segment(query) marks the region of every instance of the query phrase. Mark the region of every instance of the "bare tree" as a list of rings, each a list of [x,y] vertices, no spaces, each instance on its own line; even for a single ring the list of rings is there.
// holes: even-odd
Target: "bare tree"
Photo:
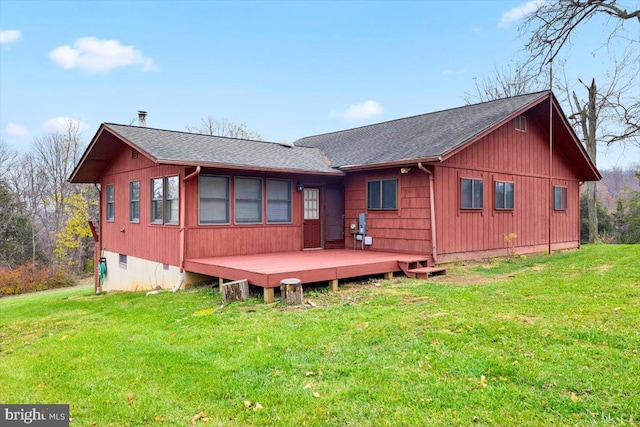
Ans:
[[[467,104],[471,104],[477,102],[482,102],[525,94],[545,89],[544,88],[548,78],[545,72],[540,73],[538,69],[527,64],[516,63],[514,66],[508,65],[500,68],[496,67],[491,75],[485,75],[479,78],[474,75],[473,79],[475,87],[475,92],[465,92],[464,99]]]
[[[560,0],[552,2],[541,2],[539,8],[527,16],[520,29],[521,33],[528,35],[529,40],[525,47],[531,54],[530,60],[537,63],[542,67],[553,61],[565,45],[570,44],[571,38],[577,31],[579,27],[583,26],[596,17],[603,16],[614,20],[613,26],[607,38],[602,43],[610,42],[612,38],[619,37],[627,38],[623,25],[624,21],[636,19],[640,24],[640,10],[630,11],[618,7],[616,0]],[[630,43],[638,43],[638,39],[628,38]]]
[[[0,180],[6,178],[8,174],[9,170],[11,166],[15,161],[17,154],[4,140],[0,139]]]
[[[68,197],[77,189],[67,181],[81,155],[79,122],[67,119],[63,132],[51,132],[35,139],[33,148],[35,159],[41,168],[46,171],[48,178],[47,196],[52,207],[53,223],[53,233],[60,232],[66,218],[67,202]]]
[[[200,126],[185,126],[185,129],[189,132],[207,135],[228,137],[241,139],[256,140],[262,140],[262,136],[257,132],[249,130],[245,123],[235,123],[224,118],[219,119],[209,115],[201,120]]]
[[[625,22],[640,22],[640,10],[630,11],[618,6],[615,0],[560,0],[553,2],[541,2],[539,8],[527,16],[519,31],[529,39],[524,48],[529,52],[528,64],[535,64],[542,70],[551,65],[565,47],[571,46],[571,37],[589,22],[601,17],[609,24],[608,31],[603,38],[602,45],[594,50],[594,55],[601,49],[606,50],[613,67],[598,88],[594,77],[589,85],[577,79],[586,91],[586,99],[581,99],[575,90],[571,90],[566,78],[564,86],[567,96],[566,102],[572,111],[570,117],[582,139],[591,160],[596,164],[598,143],[607,144],[628,142],[637,144],[640,136],[640,94],[637,89],[640,85],[640,40],[635,36],[629,37]],[[588,199],[589,241],[594,242],[598,239],[596,183],[588,183],[587,187]],[[607,47],[611,43],[621,48],[626,53],[621,57],[616,57],[615,52]]]

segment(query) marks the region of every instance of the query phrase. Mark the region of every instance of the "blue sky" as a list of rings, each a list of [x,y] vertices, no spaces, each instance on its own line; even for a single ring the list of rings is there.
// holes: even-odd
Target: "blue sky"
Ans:
[[[148,111],[147,126],[183,130],[208,115],[243,123],[270,141],[282,141],[464,105],[463,95],[475,89],[472,77],[491,74],[494,69],[522,56],[523,39],[518,36],[519,17],[528,0],[481,1],[343,2],[308,1],[302,2],[127,1],[28,1],[0,0],[0,137],[17,149],[28,149],[33,138],[54,129],[62,117],[81,121],[85,143],[89,141],[102,121],[129,124],[139,109]],[[567,74],[573,80],[604,72],[605,63],[575,47],[567,51]],[[601,151],[598,161],[599,167],[624,166],[640,161],[639,149]],[[602,32],[590,30],[578,34],[578,44],[594,46]]]

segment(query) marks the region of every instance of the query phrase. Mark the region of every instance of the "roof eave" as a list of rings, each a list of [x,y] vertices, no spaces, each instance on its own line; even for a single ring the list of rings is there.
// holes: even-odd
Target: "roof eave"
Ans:
[[[105,131],[117,138],[125,144],[136,150],[141,154],[153,161],[157,163],[157,159],[108,126],[108,124],[102,123],[83,154],[83,155],[68,179],[68,182],[73,183],[97,183],[98,181],[78,180],[77,177],[84,165],[88,161],[103,162],[103,160],[90,159],[90,156]],[[104,161],[105,162],[109,162],[112,160]]]
[[[414,165],[420,162],[440,162],[444,159],[440,156],[429,156],[431,157],[416,158],[385,162],[374,163],[354,165],[348,165],[340,166],[339,169],[346,172],[353,171],[372,169],[379,169],[393,167],[405,166],[409,166]]]
[[[173,165],[192,167],[202,167],[223,169],[245,171],[270,172],[275,172],[291,174],[318,175],[321,176],[344,176],[344,173],[340,170],[336,169],[325,171],[317,171],[302,169],[281,168],[273,167],[266,167],[243,165],[221,163],[209,162],[194,162],[165,159],[157,159],[156,164]]]

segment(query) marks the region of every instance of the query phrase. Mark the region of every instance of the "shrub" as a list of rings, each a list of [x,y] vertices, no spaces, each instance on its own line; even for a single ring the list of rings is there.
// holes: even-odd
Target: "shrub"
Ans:
[[[55,272],[49,267],[28,263],[20,266],[14,269],[4,268],[0,268],[0,296],[13,295],[63,287],[73,286],[75,283],[74,279],[62,271]]]

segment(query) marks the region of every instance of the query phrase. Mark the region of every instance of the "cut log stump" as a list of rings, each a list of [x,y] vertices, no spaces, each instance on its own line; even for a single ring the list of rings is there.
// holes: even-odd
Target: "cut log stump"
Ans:
[[[220,284],[220,289],[222,296],[223,303],[227,304],[233,301],[240,300],[245,300],[249,298],[249,289],[248,280],[244,279]]]
[[[285,279],[280,282],[281,299],[284,304],[289,305],[302,305],[303,290],[301,280],[296,278],[288,278],[290,279]]]

